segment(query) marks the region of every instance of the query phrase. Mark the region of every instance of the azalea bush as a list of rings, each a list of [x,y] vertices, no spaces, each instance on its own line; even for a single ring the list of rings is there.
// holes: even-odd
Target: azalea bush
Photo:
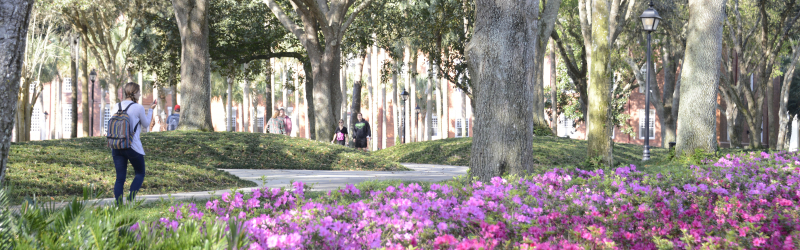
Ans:
[[[692,168],[692,178],[677,178],[669,174],[648,175],[641,172],[634,165],[618,168],[612,171],[596,170],[592,171],[555,169],[544,174],[526,177],[495,178],[490,182],[451,182],[447,184],[402,184],[379,190],[362,190],[351,185],[320,198],[306,199],[307,186],[299,182],[282,189],[254,189],[251,194],[227,193],[204,204],[177,204],[159,221],[140,221],[125,230],[138,239],[155,238],[166,240],[189,230],[201,232],[218,224],[226,225],[226,241],[240,248],[255,249],[500,249],[511,248],[534,249],[683,249],[707,248],[728,249],[738,248],[800,249],[800,186],[800,158],[795,154],[781,152],[731,155]]]

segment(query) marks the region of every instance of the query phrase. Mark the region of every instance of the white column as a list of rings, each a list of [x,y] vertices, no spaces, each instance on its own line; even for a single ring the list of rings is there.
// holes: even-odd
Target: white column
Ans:
[[[800,135],[800,121],[798,121],[798,117],[796,115],[795,117],[792,121],[790,142],[789,150],[790,152],[794,152],[798,151],[798,149],[800,142],[800,138],[798,138]]]

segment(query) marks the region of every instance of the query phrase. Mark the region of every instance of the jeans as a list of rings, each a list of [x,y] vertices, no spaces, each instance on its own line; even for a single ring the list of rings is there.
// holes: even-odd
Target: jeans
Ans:
[[[139,190],[143,182],[145,174],[145,165],[144,156],[131,149],[120,149],[122,150],[112,149],[112,155],[116,171],[116,180],[114,188],[114,195],[116,200],[119,200],[122,195],[127,172],[127,163],[130,162],[133,167],[135,172],[135,176],[130,186],[131,195]]]

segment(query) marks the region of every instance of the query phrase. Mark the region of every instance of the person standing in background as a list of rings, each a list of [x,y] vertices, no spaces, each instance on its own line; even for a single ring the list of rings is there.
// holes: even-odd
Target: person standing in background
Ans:
[[[170,131],[174,130],[177,128],[180,118],[180,105],[175,105],[173,112],[167,119],[167,130]]]
[[[357,117],[357,123],[353,126],[354,130],[355,148],[357,149],[361,149],[366,152],[369,144],[370,134],[371,136],[371,131],[369,123],[364,119],[362,114],[358,112]]]
[[[279,117],[283,118],[285,133],[285,135],[290,136],[290,134],[292,130],[292,122],[290,117],[286,115],[285,110],[284,108],[280,108],[279,111]]]

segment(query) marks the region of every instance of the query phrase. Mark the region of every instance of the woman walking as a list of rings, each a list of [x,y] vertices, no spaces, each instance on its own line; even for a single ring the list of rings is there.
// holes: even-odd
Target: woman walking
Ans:
[[[279,111],[276,111],[268,122],[267,125],[267,130],[269,133],[278,134],[286,134],[285,129],[284,117],[281,117]]]
[[[133,166],[135,175],[130,187],[130,192],[127,200],[132,202],[142,185],[145,174],[145,161],[144,157],[145,153],[140,138],[140,132],[143,128],[142,124],[150,124],[152,116],[152,111],[157,106],[154,102],[150,107],[150,112],[146,112],[145,108],[136,102],[141,95],[140,86],[132,82],[128,82],[124,87],[124,91],[125,99],[121,102],[114,105],[112,114],[116,114],[109,123],[109,144],[112,148],[112,157],[114,162],[116,173],[116,179],[113,191],[117,204],[121,204],[124,185],[126,179],[127,167],[128,161]],[[131,135],[129,138],[125,135],[114,137],[111,135],[122,130],[127,134]],[[122,123],[118,116],[127,114],[127,121]],[[125,140],[123,144],[115,144],[112,146],[112,142],[120,142],[120,139]],[[119,127],[117,125],[125,125],[129,128]]]
[[[344,120],[340,119],[338,123],[338,127],[335,131],[333,139],[331,142],[332,143],[336,142],[337,144],[345,146],[345,145],[349,144],[347,141],[347,137],[348,133],[347,129],[344,125]]]

